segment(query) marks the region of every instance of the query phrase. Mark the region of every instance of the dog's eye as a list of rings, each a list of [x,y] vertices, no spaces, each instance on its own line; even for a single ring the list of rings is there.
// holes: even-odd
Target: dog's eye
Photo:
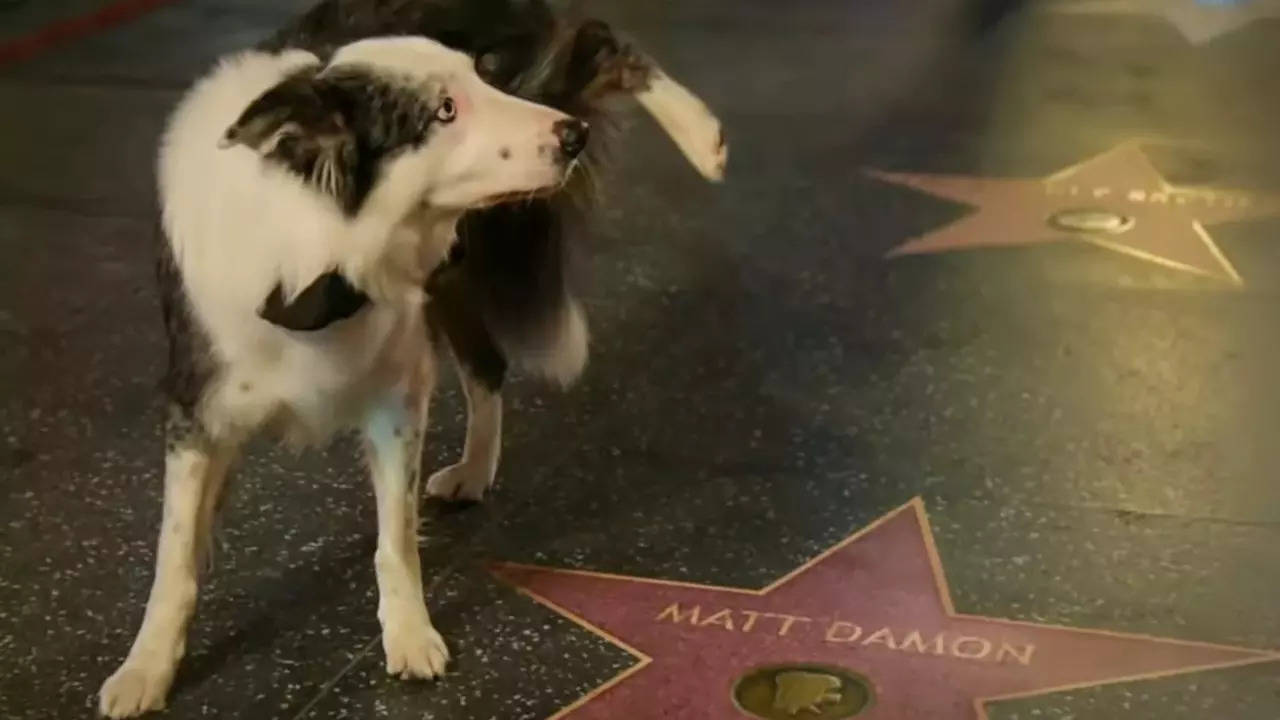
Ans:
[[[435,112],[435,118],[438,122],[445,123],[449,123],[456,119],[457,113],[456,105],[453,98],[445,97]]]

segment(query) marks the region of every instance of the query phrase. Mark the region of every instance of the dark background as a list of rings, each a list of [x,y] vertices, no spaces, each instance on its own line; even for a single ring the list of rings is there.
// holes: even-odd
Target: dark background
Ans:
[[[886,250],[968,213],[967,208],[866,177],[864,168],[1039,178],[1137,135],[1167,179],[1280,193],[1278,22],[1262,20],[1197,48],[1161,17],[1060,15],[1030,4],[919,0],[596,0],[589,7],[635,37],[722,116],[732,148],[728,182],[705,185],[645,117],[635,116],[589,256],[593,359],[582,383],[566,394],[518,381],[508,403],[506,453],[491,503],[465,512],[429,507],[422,549],[434,618],[458,657],[448,678],[432,686],[386,679],[376,632],[372,495],[349,443],[296,457],[261,443],[242,462],[215,572],[206,588],[166,718],[545,718],[631,663],[630,657],[494,581],[483,567],[494,558],[728,585],[760,586],[916,494],[924,497],[959,611],[1261,648],[1280,648],[1280,408],[1272,379],[1279,360],[1280,222],[1268,220],[1209,228],[1247,283],[1241,290],[1075,242],[885,260]],[[307,2],[178,0],[130,22],[0,67],[0,717],[17,719],[92,717],[97,687],[127,651],[148,590],[160,504],[160,410],[154,390],[164,349],[150,265],[155,139],[184,85],[222,53],[257,43]],[[992,718],[1273,720],[1280,715],[1280,681],[1272,664],[1043,696],[993,707]],[[0,3],[0,44],[105,3],[86,1]],[[450,381],[434,407],[427,470],[451,463],[461,448],[460,404]]]

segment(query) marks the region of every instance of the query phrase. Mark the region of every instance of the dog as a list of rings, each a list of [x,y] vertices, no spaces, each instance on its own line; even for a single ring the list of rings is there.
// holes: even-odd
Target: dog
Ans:
[[[500,446],[501,388],[510,363],[568,385],[586,365],[587,330],[580,304],[569,290],[565,269],[573,225],[593,196],[593,172],[603,160],[599,136],[618,112],[614,100],[632,96],[654,117],[699,172],[712,181],[722,179],[727,153],[719,122],[703,103],[599,20],[565,21],[540,0],[326,0],[253,52],[229,61],[193,89],[174,115],[162,148],[160,172],[163,217],[157,277],[170,353],[162,388],[167,399],[165,505],[153,587],[141,629],[126,660],[100,690],[100,711],[110,717],[128,717],[162,707],[183,649],[196,594],[198,561],[208,556],[212,527],[225,494],[225,475],[238,447],[255,429],[272,428],[294,443],[315,443],[352,424],[362,428],[377,497],[380,535],[375,560],[387,671],[405,678],[438,676],[449,656],[426,611],[416,547],[418,471],[428,396],[435,382],[435,350],[450,349],[468,399],[467,439],[461,462],[432,476],[428,492],[443,498],[479,500],[494,480]],[[489,146],[442,159],[440,143],[458,119],[483,129],[468,136]],[[438,90],[458,81],[486,102],[472,106]],[[534,157],[552,161],[555,183],[542,176]],[[475,85],[476,79],[527,102],[497,95]],[[537,141],[521,134],[529,121],[540,127]],[[485,166],[460,167],[465,157],[483,158]]]
[[[315,443],[348,426],[361,428],[377,499],[378,537],[375,564],[387,672],[406,678],[431,678],[443,672],[449,655],[426,610],[417,545],[418,468],[434,365],[425,313],[427,276],[446,259],[464,211],[556,190],[569,178],[589,135],[586,123],[557,110],[503,93],[480,79],[470,56],[423,37],[383,37],[344,44],[322,58],[305,50],[251,51],[226,59],[179,102],[161,142],[158,171],[163,244],[158,276],[170,349],[163,516],[152,588],[140,629],[125,661],[100,689],[100,712],[119,719],[162,707],[180,659],[197,595],[197,567],[207,552],[229,465],[241,444],[259,429],[273,428],[296,443]]]
[[[573,293],[567,271],[574,240],[583,233],[584,217],[594,203],[597,173],[607,158],[606,131],[615,130],[628,98],[639,101],[702,176],[715,183],[723,179],[728,152],[720,121],[699,98],[663,71],[655,60],[618,37],[607,23],[593,18],[574,18],[572,10],[557,12],[544,0],[324,0],[262,45],[269,50],[300,48],[324,56],[343,43],[379,34],[428,36],[473,57],[478,74],[487,82],[511,94],[561,110],[590,124],[593,137],[577,171],[559,191],[547,197],[502,204],[464,214],[458,226],[458,244],[429,280],[428,324],[439,345],[449,348],[467,400],[466,436],[461,461],[428,477],[426,494],[447,500],[480,501],[496,477],[501,445],[503,384],[512,366],[568,387],[583,370],[588,358],[588,330],[582,306]]]

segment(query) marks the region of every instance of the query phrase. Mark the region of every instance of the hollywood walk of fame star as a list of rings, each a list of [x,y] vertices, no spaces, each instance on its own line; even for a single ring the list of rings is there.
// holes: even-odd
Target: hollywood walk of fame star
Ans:
[[[1222,35],[1232,32],[1261,19],[1280,17],[1280,0],[1186,0],[1077,0],[1072,2],[1062,2],[1049,7],[1052,12],[1068,14],[1111,15],[1150,15],[1163,17],[1177,28],[1192,45],[1202,45]]]
[[[1239,274],[1214,242],[1205,226],[1219,223],[1256,219],[1278,214],[1280,199],[1240,191],[1175,187],[1167,183],[1136,142],[1127,142],[1043,179],[1021,179],[868,171],[874,177],[978,208],[975,212],[955,222],[914,239],[890,251],[890,256],[941,252],[968,248],[1027,245],[1063,240],[1078,239],[1168,267],[1242,284]],[[1059,219],[1111,219],[1111,227],[1065,226],[1054,222]]]
[[[954,611],[921,501],[915,499],[760,591],[515,565],[497,565],[493,572],[536,600],[632,653],[638,663],[553,717],[568,720],[742,720],[733,698],[735,682],[762,667],[791,665],[818,705],[833,701],[834,676],[804,668],[834,667],[867,679],[873,689],[874,703],[858,715],[859,720],[978,720],[985,717],[985,701],[1246,664],[1280,660],[1279,653],[960,614]]]

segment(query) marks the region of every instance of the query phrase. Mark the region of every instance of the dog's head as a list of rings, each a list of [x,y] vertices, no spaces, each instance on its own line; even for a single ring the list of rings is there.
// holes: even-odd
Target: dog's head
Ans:
[[[379,212],[395,223],[419,204],[453,211],[486,205],[510,197],[554,189],[561,183],[587,140],[587,125],[559,111],[499,92],[479,78],[469,57],[425,38],[396,37],[365,40],[340,48],[326,67],[305,69],[288,77],[254,100],[225,134],[225,145],[247,145],[269,162],[293,172],[320,192],[331,195],[349,217]]]
[[[269,48],[302,47],[326,57],[344,43],[360,37],[411,34],[432,38],[473,57],[475,71],[488,83],[507,92],[604,125],[609,116],[607,100],[633,95],[649,111],[698,171],[711,180],[722,179],[728,154],[719,121],[701,100],[661,70],[652,58],[618,37],[607,23],[581,16],[581,0],[322,0],[264,45]]]
[[[554,190],[564,182],[587,141],[587,124],[554,109],[503,93],[479,79],[469,56],[422,37],[386,37],[360,41],[340,48],[326,66],[314,65],[293,73],[254,99],[224,134],[224,147],[246,146],[259,154],[265,163],[291,173],[315,191],[331,198],[357,230],[356,237],[370,237],[371,246],[357,241],[349,259],[304,287],[277,287],[259,310],[262,318],[293,330],[316,330],[352,315],[369,301],[364,292],[372,286],[392,241],[392,229],[412,213],[435,212],[444,220],[466,210]]]
[[[601,119],[615,97],[632,96],[652,115],[699,173],[713,182],[723,180],[728,152],[720,122],[703,101],[663,71],[651,57],[617,36],[607,22],[591,18],[541,20],[550,16],[544,1],[533,0],[510,4],[509,16],[523,19],[518,23],[505,23],[501,27],[520,29],[496,34],[476,26],[471,33],[450,32],[451,41],[474,56],[476,69],[481,78],[508,92],[563,110],[575,116]]]

